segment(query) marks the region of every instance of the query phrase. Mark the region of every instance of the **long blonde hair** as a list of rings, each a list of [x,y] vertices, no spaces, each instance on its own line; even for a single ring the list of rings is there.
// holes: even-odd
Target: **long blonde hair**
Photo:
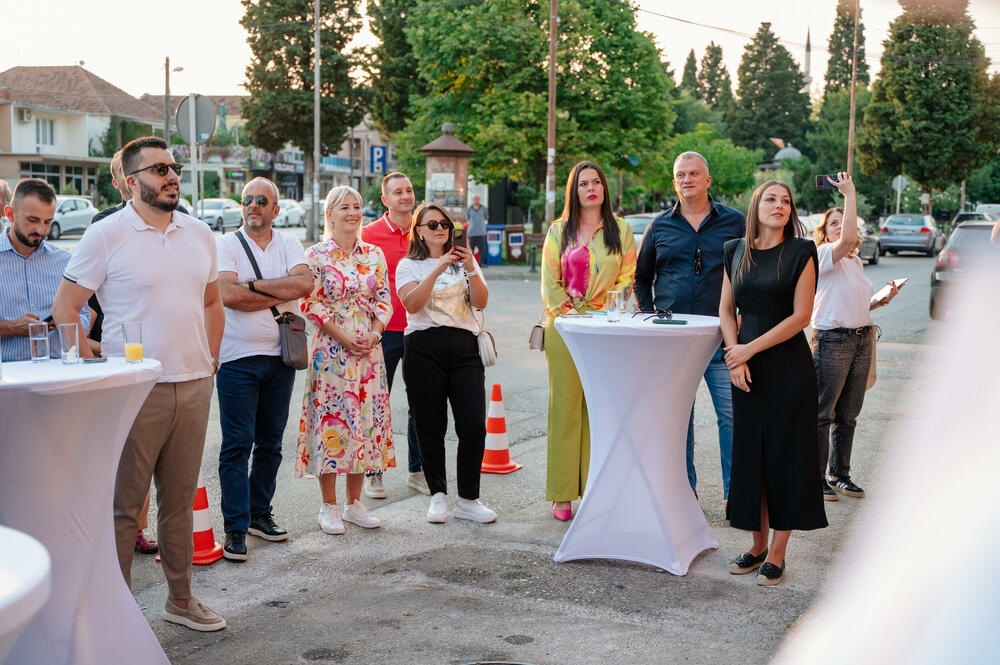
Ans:
[[[364,206],[364,201],[360,193],[355,189],[348,185],[337,185],[330,190],[325,199],[324,228],[323,241],[329,240],[332,236],[333,230],[333,224],[330,216],[332,209],[338,205],[348,196],[354,196],[362,207]],[[361,240],[361,225],[358,226],[357,238]]]
[[[822,219],[813,233],[813,240],[817,246],[829,241],[826,230],[829,218],[833,213],[838,212],[842,215],[842,223],[845,216],[844,208],[836,207],[827,210],[823,215]],[[849,253],[854,254],[859,253],[861,245],[861,238],[859,234],[853,247]]]

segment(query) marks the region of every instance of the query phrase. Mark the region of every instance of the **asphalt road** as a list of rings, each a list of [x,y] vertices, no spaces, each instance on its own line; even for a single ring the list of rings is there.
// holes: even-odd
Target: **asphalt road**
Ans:
[[[700,503],[721,547],[696,558],[687,577],[678,577],[638,563],[597,560],[556,564],[551,559],[568,527],[551,518],[544,496],[547,385],[544,355],[527,349],[528,330],[540,313],[539,282],[524,270],[486,269],[492,293],[485,324],[496,336],[501,357],[497,366],[487,370],[487,384],[502,383],[512,457],[525,468],[508,476],[483,475],[481,500],[500,514],[497,524],[476,525],[459,520],[436,526],[424,522],[428,499],[405,487],[405,398],[400,381],[392,400],[399,466],[385,475],[389,499],[363,501],[383,521],[383,528],[369,532],[349,524],[345,536],[324,535],[315,523],[320,501],[317,481],[293,478],[292,464],[304,373],[299,373],[284,443],[285,456],[274,501],[275,519],[292,533],[290,542],[273,544],[249,536],[249,560],[239,565],[225,560],[194,570],[194,594],[225,617],[230,627],[215,634],[200,634],[165,622],[159,617],[167,593],[161,570],[151,556],[136,555],[132,591],[169,657],[177,664],[229,663],[383,663],[456,664],[488,661],[553,665],[624,663],[765,663],[773,656],[782,638],[813,601],[862,502],[879,502],[880,449],[900,414],[898,404],[935,324],[928,319],[928,284],[933,258],[889,255],[865,271],[876,286],[906,275],[912,279],[891,306],[875,311],[874,319],[884,329],[879,349],[879,380],[867,396],[855,443],[853,479],[868,490],[868,498],[826,504],[830,528],[792,535],[786,581],[775,589],[755,587],[753,576],[731,576],[727,562],[746,548],[750,537],[724,523],[715,416],[704,384],[696,400],[696,450]],[[203,463],[216,538],[222,542],[217,465],[220,442],[217,404],[213,404]],[[447,444],[453,461],[455,440],[452,433]],[[75,246],[76,238],[58,242]],[[150,519],[155,526],[155,500]]]

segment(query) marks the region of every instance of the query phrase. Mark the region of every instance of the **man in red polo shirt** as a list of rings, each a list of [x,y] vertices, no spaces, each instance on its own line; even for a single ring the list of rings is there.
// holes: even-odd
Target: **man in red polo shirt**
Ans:
[[[415,196],[411,182],[405,174],[393,171],[384,177],[381,184],[381,200],[388,210],[380,219],[362,229],[362,239],[381,248],[386,258],[393,311],[392,317],[382,336],[381,343],[391,392],[394,373],[403,355],[404,333],[407,323],[406,311],[396,292],[395,274],[398,263],[408,252],[412,210],[415,205]],[[412,419],[408,414],[407,434],[408,444],[408,472],[407,485],[421,493],[430,496],[430,491],[422,470],[419,447]],[[364,484],[364,493],[369,497],[379,499],[387,497],[380,473],[366,476]]]

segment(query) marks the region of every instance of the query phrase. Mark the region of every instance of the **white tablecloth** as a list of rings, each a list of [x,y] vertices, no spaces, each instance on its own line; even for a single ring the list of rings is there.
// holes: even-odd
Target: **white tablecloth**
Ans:
[[[0,525],[0,663],[4,662],[22,630],[41,608],[49,597],[51,582],[51,562],[47,550],[35,539],[19,531]]]
[[[169,663],[123,580],[116,555],[113,522],[113,492],[118,461],[133,420],[162,371],[159,362],[148,359],[136,364],[126,364],[122,358],[111,358],[107,363],[66,365],[57,360],[41,364],[26,362],[4,363],[0,392],[0,523],[32,535],[48,549],[52,559],[52,595],[26,628],[11,653],[10,664],[84,665],[114,662],[152,664]]]
[[[624,317],[619,323],[609,324],[604,316],[596,315],[591,318],[559,317],[555,323],[575,362],[585,394],[589,414],[591,450],[588,484],[578,511],[554,558],[557,562],[585,558],[625,559],[650,564],[679,575],[685,575],[692,560],[701,552],[718,546],[687,480],[685,454],[689,416],[700,379],[721,342],[718,318],[678,314],[688,325],[663,325],[644,320],[647,315]]]

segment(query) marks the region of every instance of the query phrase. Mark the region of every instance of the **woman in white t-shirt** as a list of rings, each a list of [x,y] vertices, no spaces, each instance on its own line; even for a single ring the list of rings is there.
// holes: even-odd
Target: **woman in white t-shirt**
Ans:
[[[870,310],[888,303],[899,290],[895,288],[881,301],[872,304],[873,286],[864,273],[862,263],[857,254],[860,247],[857,224],[855,186],[850,176],[842,171],[836,180],[829,179],[845,197],[844,208],[828,209],[814,234],[818,255],[819,273],[811,321],[812,331],[810,342],[817,376],[818,398],[818,441],[820,470],[824,478],[823,492],[825,500],[836,501],[839,494],[862,498],[865,492],[850,479],[850,461],[857,416],[862,408],[874,349],[875,338]]]
[[[458,438],[457,471],[458,496],[453,516],[482,523],[494,522],[496,514],[479,502],[480,472],[485,444],[486,407],[484,366],[479,355],[477,336],[480,330],[472,308],[486,308],[488,290],[481,271],[466,243],[452,246],[453,222],[442,207],[434,203],[423,203],[414,211],[408,255],[399,262],[396,273],[397,293],[408,314],[404,338],[403,376],[407,386],[407,397],[418,440],[424,474],[432,495],[427,517],[430,523],[445,523],[447,516],[447,489],[444,439],[448,424],[447,407],[450,401]]]

